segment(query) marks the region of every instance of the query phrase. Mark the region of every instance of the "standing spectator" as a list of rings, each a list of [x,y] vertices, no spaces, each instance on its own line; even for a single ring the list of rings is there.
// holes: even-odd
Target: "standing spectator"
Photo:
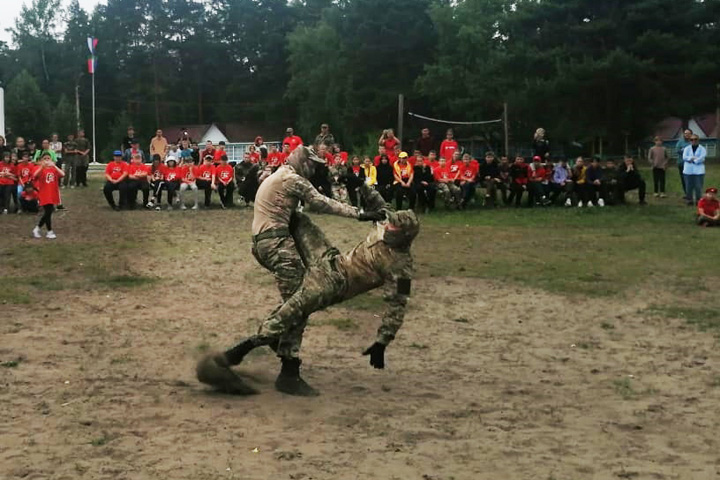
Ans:
[[[199,210],[199,194],[196,182],[198,171],[192,162],[191,156],[184,159],[183,165],[181,168],[181,184],[179,190],[180,210],[186,210],[187,208],[184,202],[183,193],[188,190],[191,190],[194,194],[194,203],[193,210]]]
[[[444,157],[440,157],[437,168],[434,171],[434,178],[435,180],[437,193],[443,196],[445,200],[445,207],[449,209],[454,204],[459,210],[462,200],[462,191],[459,186],[454,183],[459,175],[459,171],[455,174],[451,174],[445,158]]]
[[[196,182],[197,188],[204,191],[204,205],[207,209],[211,205],[212,183],[215,172],[215,169],[213,165],[213,158],[210,154],[204,157],[203,164],[197,169]]]
[[[316,147],[322,144],[326,145],[329,151],[335,143],[335,140],[333,135],[330,131],[328,124],[324,123],[321,127],[320,133],[316,136],[314,144]]]
[[[0,157],[6,152],[10,153],[13,150],[6,143],[6,139],[1,134],[0,136]]]
[[[254,164],[250,161],[249,156],[244,156],[243,161],[238,163],[235,167],[235,178],[238,196],[242,197],[246,205],[249,206],[251,202],[255,202],[257,191],[259,187],[258,179],[260,171],[260,164]]]
[[[3,215],[7,215],[10,207],[10,200],[16,191],[16,183],[17,179],[16,170],[16,165],[12,164],[10,152],[4,152],[3,156],[0,159],[0,207]]]
[[[666,172],[669,160],[669,155],[663,145],[660,137],[656,136],[654,139],[654,146],[648,151],[648,159],[651,165],[652,169],[654,189],[654,196],[664,198],[666,197],[665,191],[666,183]]]
[[[35,150],[35,154],[33,156],[33,161],[38,162],[41,156],[45,154],[45,153],[49,154],[53,162],[53,163],[57,164],[57,159],[55,150],[51,148],[50,141],[47,139],[43,139],[41,142],[41,150]]]
[[[216,168],[213,183],[213,189],[217,189],[220,199],[222,209],[228,208],[233,206],[233,195],[235,184],[235,172],[232,166],[228,165],[228,157],[224,154],[221,158],[221,164]]]
[[[327,148],[324,144],[320,144],[316,153],[318,157],[325,159],[324,163],[316,162],[315,170],[309,180],[316,190],[329,198],[333,198],[332,183],[330,179],[330,169],[333,165],[334,161],[332,156],[327,152]],[[290,145],[286,143],[282,146],[285,148],[285,145]]]
[[[531,171],[530,167],[526,164],[523,156],[517,155],[514,163],[510,166],[509,171],[511,181],[510,188],[510,194],[508,200],[508,205],[514,201],[515,201],[515,208],[520,207],[523,193],[528,190],[528,183]]]
[[[377,189],[385,201],[389,203],[393,198],[394,172],[393,167],[390,163],[388,156],[386,154],[382,154],[376,167],[377,171]]]
[[[707,227],[720,226],[720,203],[717,199],[716,196],[718,192],[717,188],[712,187],[707,189],[703,198],[699,200],[697,207],[698,207],[698,216],[697,221],[698,225]]]
[[[200,153],[198,144],[194,141],[191,145],[191,155],[193,162],[194,165],[199,165],[200,163]]]
[[[590,165],[586,170],[586,183],[588,202],[586,207],[592,207],[594,206],[593,202],[597,202],[598,206],[604,207],[607,194],[605,190],[604,172],[599,163],[599,158],[595,156],[592,160]]]
[[[639,201],[639,205],[646,205],[645,199],[646,191],[646,184],[636,167],[632,156],[626,155],[624,158],[624,163],[619,167],[618,186],[618,202],[625,205],[625,192],[636,189],[638,189]]]
[[[112,161],[107,164],[105,171],[105,177],[106,181],[103,192],[109,205],[113,210],[117,211],[126,206],[127,196],[127,184],[126,180],[128,176],[128,164],[122,160],[122,154],[119,150],[114,152]],[[119,192],[118,207],[113,198],[113,192],[117,190]]]
[[[256,136],[254,143],[256,150],[260,155],[260,160],[265,161],[268,156],[268,147],[264,143],[263,137],[259,136]]]
[[[136,138],[135,131],[133,126],[128,126],[126,136],[122,139],[121,146],[121,151],[125,152],[132,147],[132,141]]]
[[[485,189],[485,206],[494,208],[497,204],[497,190],[501,188],[503,201],[507,198],[507,190],[505,184],[500,177],[500,168],[493,152],[487,152],[485,156],[485,161],[479,166],[478,182],[481,182]]]
[[[463,193],[463,198],[460,205],[461,209],[465,209],[469,203],[473,200],[475,193],[476,186],[479,169],[477,162],[473,163],[471,155],[467,153],[463,155],[463,163],[460,169],[460,175],[459,180],[461,189]]]
[[[435,206],[436,188],[433,168],[429,159],[421,156],[422,159],[417,162],[414,167],[414,178],[415,188],[420,208],[426,213],[434,210]]]
[[[217,167],[222,161],[222,157],[225,156],[227,157],[226,145],[226,141],[220,141],[216,150],[215,148],[214,155],[214,163]]]
[[[554,204],[562,193],[565,197],[565,207],[572,207],[572,201],[573,185],[569,168],[566,159],[562,158],[553,168],[552,180],[549,185],[550,191],[550,202]]]
[[[374,157],[374,164],[376,167],[379,166],[381,157],[384,155],[388,157],[388,161],[389,159],[386,149],[384,145],[379,145],[378,148],[378,153],[379,154]]]
[[[691,137],[691,145],[687,146],[683,153],[684,169],[683,171],[688,205],[695,205],[701,199],[705,174],[705,161],[707,154],[705,147],[699,144],[699,136],[694,133]]]
[[[215,148],[212,141],[211,140],[207,140],[205,146],[205,147],[200,153],[200,157],[204,160],[207,156],[211,156],[214,161],[215,152]]]
[[[89,153],[91,149],[91,143],[85,136],[85,131],[81,129],[77,132],[77,136],[75,140],[76,152],[75,160],[76,178],[76,185],[87,187],[87,173],[89,162]]]
[[[64,145],[64,164],[63,166],[65,174],[63,178],[63,188],[70,186],[70,188],[74,188],[77,182],[76,171],[76,163],[77,151],[75,139],[75,134],[69,134]]]
[[[29,154],[30,152],[30,158],[34,160],[32,161],[37,161],[36,156],[35,156],[37,152],[36,145],[35,141],[33,139],[29,139],[27,142],[28,148]]]
[[[294,151],[297,147],[303,145],[303,141],[301,137],[294,134],[294,129],[290,127],[286,129],[286,135],[283,141],[283,145],[288,144],[290,152]]]
[[[130,141],[131,147],[125,151],[123,156],[123,160],[129,163],[135,155],[140,155],[142,162],[140,163],[146,163],[147,159],[144,152],[140,147],[138,139],[131,139]]]
[[[127,205],[130,210],[136,210],[138,191],[142,191],[142,205],[147,208],[151,208],[151,204],[149,200],[150,186],[150,180],[151,168],[144,164],[143,157],[140,153],[136,153],[131,156],[131,161],[128,167],[127,185],[126,189],[127,193]]]
[[[416,140],[415,144],[415,148],[419,150],[423,156],[429,156],[430,152],[434,147],[434,141],[431,136],[429,128],[423,128],[421,131],[421,136]]]
[[[184,139],[188,142],[188,145],[192,143],[192,138],[189,134],[189,133],[185,127],[183,127],[182,126],[180,135],[175,142],[175,144],[180,145]]]
[[[365,184],[373,188],[375,188],[377,184],[377,169],[372,160],[370,156],[366,155],[363,162],[363,166],[365,178]]]
[[[17,137],[15,141],[15,146],[12,151],[18,156],[16,157],[21,159],[24,152],[28,152],[28,156],[32,159],[32,157],[30,154],[29,149],[26,144],[24,137]]]
[[[160,129],[156,130],[156,135],[152,139],[150,143],[150,155],[153,156],[157,154],[161,156],[161,161],[165,161],[168,143],[167,139],[163,135],[163,131]]]
[[[165,167],[163,174],[164,176],[164,188],[167,192],[167,210],[169,211],[173,210],[173,203],[175,199],[175,193],[179,190],[182,176],[182,173],[177,163],[177,157],[171,153],[166,156]]]
[[[63,162],[63,145],[59,138],[58,133],[52,133],[49,145],[50,149],[54,152],[57,162],[58,167],[62,168]]]
[[[408,156],[406,152],[401,152],[398,156],[398,160],[393,167],[394,170],[396,210],[402,210],[403,199],[407,197],[410,210],[414,210],[416,198],[413,186],[414,174],[413,168],[408,162]]]
[[[542,128],[538,128],[534,134],[533,143],[533,156],[539,156],[543,161],[550,160],[550,146],[549,142],[546,138],[546,131]]]
[[[693,134],[692,130],[686,128],[683,133],[683,137],[678,140],[676,144],[677,162],[681,183],[683,188],[684,196],[683,198],[691,204],[692,199],[688,198],[684,175],[684,167],[685,163],[683,157],[685,148],[691,145],[691,138]]]
[[[159,153],[152,156],[152,162],[150,168],[150,184],[152,193],[152,197],[150,200],[150,208],[155,207],[156,212],[161,209],[162,190],[165,190],[164,179],[165,170]]]
[[[399,139],[395,137],[393,129],[387,129],[382,132],[381,136],[378,141],[378,145],[381,145],[385,147],[386,153],[390,156],[391,153],[394,152],[396,147],[402,148]]]
[[[56,235],[53,230],[52,225],[52,214],[56,205],[60,205],[59,181],[65,173],[56,166],[49,154],[44,154],[40,159],[40,164],[34,174],[35,183],[38,189],[39,204],[43,209],[43,215],[32,233],[35,238],[41,238],[41,229],[44,225],[47,229],[46,238],[51,239],[55,239]]]
[[[459,153],[459,147],[458,143],[454,140],[454,133],[453,129],[448,129],[446,132],[446,137],[443,141],[440,146],[439,153],[440,157],[445,158],[448,162],[452,162],[454,157],[455,153]]]

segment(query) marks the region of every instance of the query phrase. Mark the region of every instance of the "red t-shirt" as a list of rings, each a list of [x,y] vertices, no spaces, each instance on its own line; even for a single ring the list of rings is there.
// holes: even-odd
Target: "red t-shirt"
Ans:
[[[43,167],[36,174],[36,181],[35,183],[38,190],[39,206],[49,205],[56,205],[60,204],[59,182],[60,178],[59,174],[55,167]]]
[[[181,168],[176,166],[172,167],[165,166],[163,172],[164,179],[169,182],[170,181],[179,181],[182,176]]]
[[[37,190],[33,190],[31,194],[28,190],[23,190],[21,194],[21,198],[26,201],[33,201],[38,200],[38,195]]]
[[[460,179],[467,181],[475,181],[479,170],[479,166],[476,161],[474,165],[471,161],[468,165],[461,164],[460,169],[461,173],[460,174]]]
[[[531,175],[530,176],[533,181],[542,181],[544,180],[546,176],[546,172],[544,168],[543,167],[539,167],[534,170],[531,171]]]
[[[9,162],[0,162],[0,173],[4,175],[16,175],[16,166]],[[3,176],[0,176],[0,185],[14,185],[16,181],[12,178]]]
[[[200,156],[200,160],[203,161],[207,155],[210,155],[214,160],[215,156],[216,149],[214,147],[211,149],[207,149],[207,148],[201,151]]]
[[[438,166],[433,169],[434,177],[436,181],[445,183],[453,179],[454,175],[451,175],[449,171],[447,164],[443,169]]]
[[[463,165],[462,162],[451,162],[446,164],[446,168],[449,172],[450,176],[450,178],[454,178],[457,173],[460,172]]]
[[[16,167],[16,174],[19,178],[19,184],[24,185],[29,181],[31,181],[34,173],[38,167],[36,164],[28,162],[20,162]]]
[[[439,151],[439,155],[444,158],[449,162],[452,160],[453,155],[455,151],[458,151],[459,147],[458,143],[453,140],[449,140],[445,139],[441,144]]]
[[[128,172],[128,164],[123,161],[118,162],[114,161],[108,163],[105,170],[105,174],[110,176],[114,180],[119,179],[123,174]]]
[[[393,151],[395,146],[399,144],[397,137],[393,137],[392,139],[386,139],[382,142],[385,147],[387,152],[391,152]]]
[[[197,176],[197,171],[198,167],[193,166],[189,165],[184,165],[186,166],[180,167],[181,176],[183,183],[190,183],[194,182]]]
[[[338,153],[339,154],[343,162],[343,163],[347,163],[348,157],[348,152],[342,151]]]
[[[270,167],[278,167],[282,165],[283,157],[284,154],[281,152],[273,152],[269,153],[267,158],[267,162]]]
[[[221,158],[224,154],[226,157],[228,153],[226,150],[216,149],[214,152],[213,162],[217,164],[221,163]]]
[[[698,205],[698,211],[702,209],[705,214],[710,216],[714,216],[720,208],[720,202],[717,198],[712,200],[704,197],[699,200]]]
[[[233,168],[230,164],[221,165],[216,167],[215,174],[217,179],[226,186],[233,178]]]
[[[294,135],[295,136],[285,137],[283,141],[283,145],[288,143],[290,151],[290,152],[294,151],[298,146],[303,145],[303,141],[301,137]]]
[[[361,171],[362,169],[363,171],[363,167],[359,165],[352,165],[351,169],[353,173],[355,176],[359,176]]]
[[[261,158],[259,153],[255,152],[254,153],[250,153],[249,155],[251,163],[255,164],[259,163],[260,159]]]
[[[210,165],[204,164],[199,166],[198,166],[196,172],[195,170],[195,175],[197,179],[205,181],[212,181],[212,177],[215,171],[215,167],[211,164]]]
[[[161,181],[165,179],[164,174],[165,168],[162,164],[156,168],[154,172],[152,170],[152,166],[148,167],[148,171],[151,176],[152,181]]]
[[[144,174],[147,174],[149,178],[151,172],[150,167],[142,163],[136,164],[138,163],[131,163],[128,167],[128,174],[131,176],[136,176]]]

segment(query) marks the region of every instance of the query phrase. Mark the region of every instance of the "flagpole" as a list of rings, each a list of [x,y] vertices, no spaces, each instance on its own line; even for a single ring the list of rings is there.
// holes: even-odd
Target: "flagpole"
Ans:
[[[93,68],[92,79],[92,124],[93,136],[92,140],[93,152],[93,160],[90,164],[94,165],[100,164],[97,160],[96,151],[97,142],[96,129],[96,116],[95,93],[95,68]]]

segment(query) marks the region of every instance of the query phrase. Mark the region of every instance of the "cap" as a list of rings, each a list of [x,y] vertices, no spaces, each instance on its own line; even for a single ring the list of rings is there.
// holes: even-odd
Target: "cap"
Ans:
[[[213,160],[213,155],[206,155],[204,158],[204,160]]]
[[[541,161],[542,159],[541,157],[536,155],[536,156],[533,157],[533,161]]]
[[[716,194],[718,193],[718,189],[714,187],[709,187],[711,188],[706,189],[705,193],[711,193]]]
[[[399,153],[398,157],[401,158],[407,158],[408,156],[409,155],[405,152],[403,151]]]
[[[220,140],[219,145],[224,145],[222,146],[226,145],[226,142],[225,141],[221,141]]]
[[[140,143],[138,139],[134,138],[130,140],[130,143],[133,144],[138,144]]]
[[[171,161],[173,161],[177,163],[177,157],[173,155],[168,155],[166,159],[165,158],[165,163],[167,163]]]
[[[293,128],[289,127],[286,129],[286,133],[288,132],[292,132],[294,131]]]
[[[113,152],[113,156],[122,156],[123,154],[120,150],[116,150]]]

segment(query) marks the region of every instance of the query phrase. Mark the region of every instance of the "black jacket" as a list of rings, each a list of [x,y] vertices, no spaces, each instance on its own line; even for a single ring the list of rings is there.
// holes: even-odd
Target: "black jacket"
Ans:
[[[384,164],[380,163],[377,167],[377,181],[379,186],[392,185],[394,181],[394,175],[392,166],[388,163],[389,164]]]
[[[491,161],[493,162],[488,163],[484,161],[480,164],[479,172],[479,176],[480,180],[484,180],[486,176],[487,177],[496,178],[500,178],[500,172],[499,163],[495,160]]]

